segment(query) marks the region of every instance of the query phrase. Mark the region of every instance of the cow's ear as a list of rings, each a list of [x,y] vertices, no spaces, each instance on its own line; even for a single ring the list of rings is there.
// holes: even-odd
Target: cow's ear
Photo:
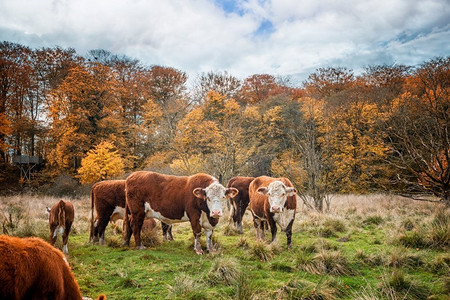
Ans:
[[[238,195],[239,191],[238,189],[234,188],[227,188],[225,194],[229,199],[233,198]]]
[[[261,187],[257,189],[257,192],[261,194],[266,195],[268,192],[268,188],[264,187]]]
[[[297,192],[295,188],[291,187],[287,187],[286,190],[287,197],[288,196],[294,196],[296,193]]]
[[[205,200],[206,198],[206,191],[205,193],[204,189],[200,188],[195,188],[193,191],[194,196],[196,196],[198,198]]]

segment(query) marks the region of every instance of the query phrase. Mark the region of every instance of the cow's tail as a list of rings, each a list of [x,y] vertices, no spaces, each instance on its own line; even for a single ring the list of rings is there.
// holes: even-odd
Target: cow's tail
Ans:
[[[90,195],[91,201],[91,215],[90,226],[90,230],[89,241],[92,242],[93,242],[94,238],[94,203],[94,190],[92,187]]]
[[[62,200],[61,199],[58,205],[58,225],[61,227],[65,227],[66,219],[65,206],[65,202]]]

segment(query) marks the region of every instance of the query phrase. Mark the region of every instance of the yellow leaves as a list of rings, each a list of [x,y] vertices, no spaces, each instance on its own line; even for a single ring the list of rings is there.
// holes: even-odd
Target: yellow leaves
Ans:
[[[305,182],[306,172],[301,165],[299,157],[291,150],[289,151],[283,152],[280,156],[272,160],[271,165],[271,170],[275,176],[280,177],[287,177],[291,179],[291,181],[295,182],[299,185]]]
[[[162,117],[163,114],[160,106],[151,99],[149,99],[143,106],[145,123],[148,125],[153,125],[157,123]]]
[[[123,174],[124,170],[124,164],[122,159],[117,150],[114,150],[114,146],[108,142],[102,142],[93,149],[89,151],[86,157],[81,161],[81,168],[78,169],[78,173],[82,183],[92,183],[98,181],[112,178]]]

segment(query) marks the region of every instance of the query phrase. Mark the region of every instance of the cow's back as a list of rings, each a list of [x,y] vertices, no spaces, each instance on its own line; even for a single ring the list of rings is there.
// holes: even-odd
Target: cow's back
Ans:
[[[0,238],[0,258],[1,256],[0,266],[0,299],[46,299],[48,295],[53,295],[54,299],[81,299],[81,294],[72,272],[64,258],[63,254],[58,250],[39,238],[29,238],[23,239],[2,235]]]
[[[102,181],[97,183],[93,185],[92,190],[94,198],[95,207],[101,208],[104,204],[113,207],[119,206],[120,207],[125,207],[125,180],[108,180],[106,181]]]
[[[249,186],[251,182],[256,178],[252,177],[249,177],[237,176],[232,178],[231,178],[227,185],[228,188],[233,187],[239,190],[239,194],[235,197],[239,197],[241,199],[247,199],[248,202],[249,192]]]
[[[213,182],[214,178],[206,174],[198,174],[191,176],[178,176],[161,174],[149,171],[139,171],[131,174],[126,180],[126,192],[127,202],[129,206],[135,206],[144,207],[144,203],[147,202],[153,210],[159,212],[167,218],[172,219],[181,219],[188,207],[195,206],[195,198],[192,192],[195,188],[200,187],[206,188],[209,184]]]

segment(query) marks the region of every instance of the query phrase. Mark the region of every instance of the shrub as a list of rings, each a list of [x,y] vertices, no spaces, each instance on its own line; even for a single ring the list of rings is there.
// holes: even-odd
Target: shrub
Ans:
[[[331,278],[321,280],[317,283],[312,282],[304,279],[293,279],[284,285],[277,291],[275,299],[306,299],[311,300],[338,299],[343,293],[337,287],[336,281]]]
[[[257,241],[251,246],[250,251],[251,255],[261,261],[266,261],[270,260],[273,256],[274,255],[272,249],[263,241]]]
[[[216,258],[213,262],[210,270],[207,276],[208,277],[208,281],[214,285],[218,283],[222,283],[226,285],[233,285],[237,282],[241,272],[237,261],[233,258]]]
[[[397,239],[400,244],[407,247],[416,248],[422,248],[427,246],[426,238],[425,233],[421,230],[422,231],[416,230],[411,230],[413,231],[408,231],[399,235]]]
[[[271,265],[271,269],[273,270],[285,272],[292,272],[292,266],[287,263],[281,262],[273,262]]]
[[[450,247],[450,214],[448,210],[446,211],[440,211],[436,214],[431,223],[428,236],[429,240],[429,245],[433,248],[446,249]]]
[[[393,269],[395,270],[389,275],[384,277],[380,287],[382,294],[392,299],[400,298],[405,299],[426,299],[430,294],[430,290],[425,286],[415,281],[412,281],[405,277],[403,272],[397,269]]]
[[[436,256],[428,263],[427,268],[427,269],[436,274],[450,274],[450,253],[445,253]]]
[[[301,255],[297,257],[297,264],[300,269],[307,272],[314,274],[318,274],[322,275],[326,274],[339,275],[347,275],[351,273],[348,266],[348,262],[345,256],[339,251],[321,250],[321,251],[312,257],[312,258],[306,255]]]
[[[234,288],[234,299],[244,300],[248,300],[253,299],[255,292],[253,285],[251,284],[247,275],[241,273],[235,283]]]
[[[383,217],[382,217],[379,215],[373,215],[364,219],[362,223],[365,225],[379,225],[383,223],[384,221]]]
[[[169,292],[168,296],[171,298],[175,298],[180,297],[184,299],[207,299],[206,293],[204,292],[205,288],[203,284],[184,273],[179,273],[181,274],[176,275],[174,279],[174,284],[169,286]]]
[[[400,248],[396,248],[388,256],[386,263],[389,267],[390,266],[397,268],[403,267],[414,268],[423,265],[423,261],[419,254],[414,254],[410,253],[404,249]]]

